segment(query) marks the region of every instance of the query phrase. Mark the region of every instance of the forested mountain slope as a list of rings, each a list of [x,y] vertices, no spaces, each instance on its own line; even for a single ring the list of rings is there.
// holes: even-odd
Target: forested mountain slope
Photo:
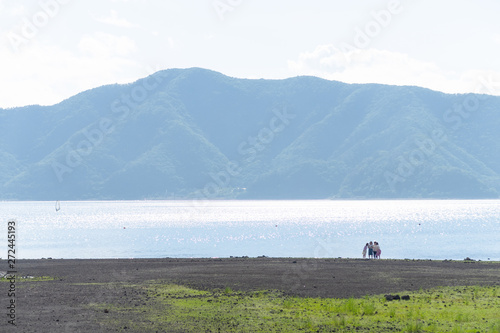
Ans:
[[[231,78],[209,70],[192,68],[161,71],[128,85],[109,85],[83,92],[54,106],[29,106],[0,110],[0,199],[35,200],[132,199],[157,198],[251,198],[255,199],[328,198],[499,198],[500,185],[500,97],[481,95],[450,95],[416,87],[403,87],[372,84],[348,84],[311,77],[299,77],[282,80],[252,80]]]

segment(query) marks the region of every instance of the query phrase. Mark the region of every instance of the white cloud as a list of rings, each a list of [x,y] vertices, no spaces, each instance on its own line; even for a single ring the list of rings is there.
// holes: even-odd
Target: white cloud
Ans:
[[[99,18],[98,17],[94,17],[95,20],[99,22],[114,26],[128,28],[137,27],[137,25],[132,23],[127,20],[123,18],[118,18],[118,14],[115,10],[111,10],[110,15],[111,16]]]
[[[176,44],[173,38],[169,36],[167,39],[169,44],[170,48],[175,48]]]
[[[500,44],[500,34],[495,34],[493,37],[493,41],[498,44]]]
[[[86,34],[81,40],[78,45],[79,50],[83,53],[98,57],[107,57],[115,55],[121,56],[125,56],[137,50],[135,42],[127,36],[117,36],[100,32],[98,32],[91,36]]]
[[[470,82],[471,92],[484,94],[495,95],[500,95],[500,73],[491,71],[479,70],[471,70],[462,74],[461,79],[467,82]]]
[[[28,14],[27,8],[25,5],[16,3],[14,4],[7,4],[7,12],[8,16],[14,16],[14,17],[18,16],[22,16]],[[5,10],[5,8],[1,8],[1,7],[5,7],[5,4],[0,4],[0,8],[3,10]]]
[[[336,80],[349,83],[378,83],[396,85],[412,85],[424,87],[448,93],[457,93],[474,92],[480,79],[493,74],[492,72],[469,71],[465,73],[446,72],[433,63],[419,60],[412,58],[406,54],[375,49],[360,49],[342,52],[333,45],[319,45],[314,51],[301,53],[297,60],[288,60],[288,69],[295,75],[312,75],[331,80]],[[496,92],[490,89],[490,93]]]
[[[0,48],[0,72],[9,80],[0,80],[0,107],[10,107],[34,104],[49,105],[57,103],[80,92],[106,84],[132,82],[151,73],[137,61],[127,55],[135,49],[135,44],[127,38],[101,34],[96,36],[85,36],[80,42],[79,47],[87,52],[73,52],[57,46],[44,45],[35,40],[22,52],[14,53],[4,48]]]

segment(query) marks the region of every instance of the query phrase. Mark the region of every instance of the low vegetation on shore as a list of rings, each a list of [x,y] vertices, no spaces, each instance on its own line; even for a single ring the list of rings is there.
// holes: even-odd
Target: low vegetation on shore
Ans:
[[[207,291],[198,290],[178,285],[153,282],[143,285],[130,285],[134,289],[142,289],[143,300],[126,305],[96,304],[91,306],[100,312],[101,323],[105,328],[131,331],[186,332],[455,332],[483,332],[500,333],[500,320],[497,315],[500,304],[500,286],[478,286],[444,287],[399,294],[409,296],[409,300],[398,299],[390,300],[383,295],[344,299],[322,298],[308,298],[289,296],[277,291],[240,292],[227,288],[223,290]]]
[[[48,281],[52,281],[56,279],[55,277],[47,276],[36,276],[38,277],[30,276],[14,276],[14,280],[17,282],[35,282]],[[10,276],[9,275],[5,275],[5,276],[0,277],[0,282],[10,282],[11,280]]]

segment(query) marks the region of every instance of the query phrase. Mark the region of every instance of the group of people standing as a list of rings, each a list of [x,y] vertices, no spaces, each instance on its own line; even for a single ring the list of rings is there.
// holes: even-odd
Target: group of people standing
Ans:
[[[371,241],[365,245],[362,252],[363,258],[366,258],[367,251],[368,249],[368,256],[369,258],[380,259],[381,251],[379,244],[376,241],[374,242]]]

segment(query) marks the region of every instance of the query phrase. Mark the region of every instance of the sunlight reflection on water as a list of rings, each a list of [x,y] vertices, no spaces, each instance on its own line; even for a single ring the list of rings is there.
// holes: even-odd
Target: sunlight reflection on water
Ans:
[[[18,226],[18,246],[19,258],[103,258],[156,257],[204,257],[253,256],[261,255],[287,257],[359,257],[366,241],[377,240],[381,245],[383,258],[395,258],[462,259],[468,257],[484,260],[500,260],[500,251],[497,245],[500,234],[498,219],[500,215],[500,200],[404,200],[350,201],[312,200],[308,201],[208,201],[201,204],[191,201],[103,201],[61,202],[61,210],[56,213],[53,202],[0,202],[2,220],[16,219]],[[0,239],[6,244],[5,232]]]

